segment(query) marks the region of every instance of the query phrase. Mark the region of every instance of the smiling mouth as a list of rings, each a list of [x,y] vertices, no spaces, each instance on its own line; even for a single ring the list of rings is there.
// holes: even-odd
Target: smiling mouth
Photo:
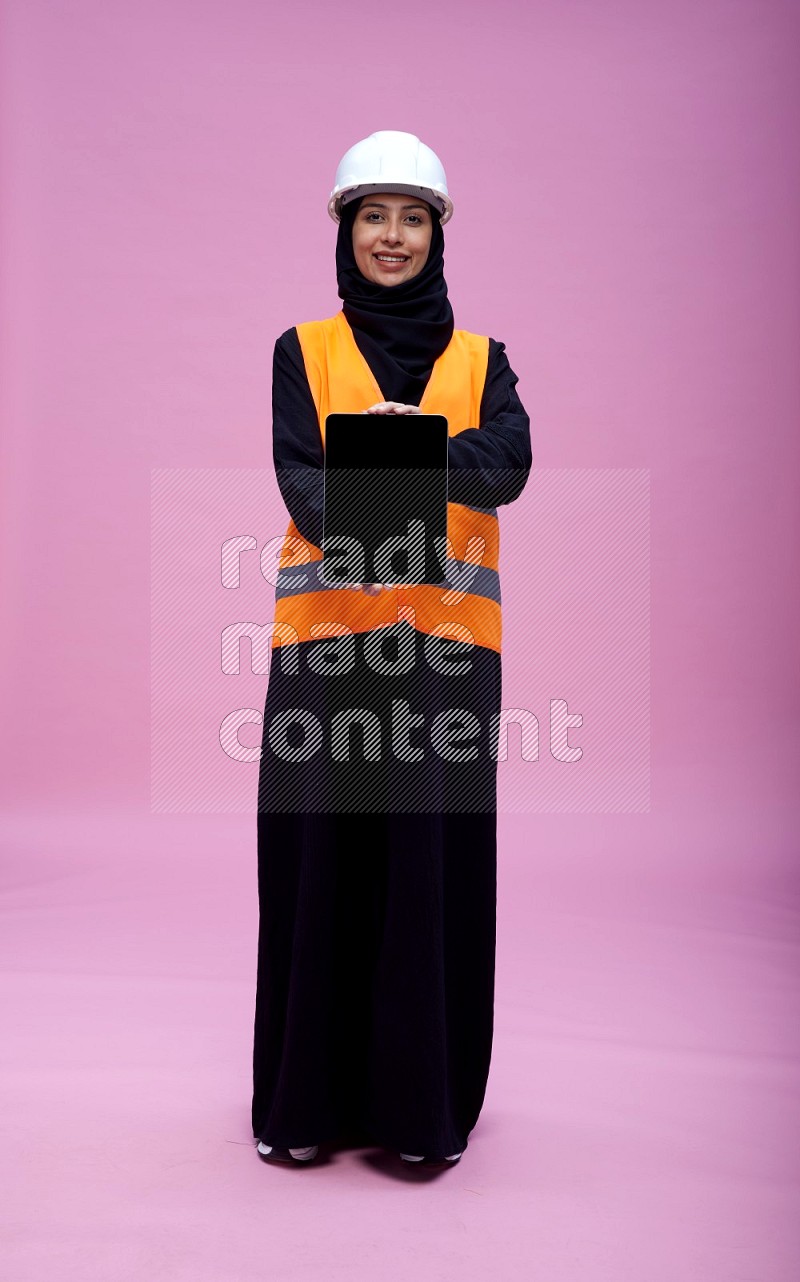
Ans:
[[[409,261],[409,256],[377,254],[373,256],[380,262],[395,263],[400,263]]]

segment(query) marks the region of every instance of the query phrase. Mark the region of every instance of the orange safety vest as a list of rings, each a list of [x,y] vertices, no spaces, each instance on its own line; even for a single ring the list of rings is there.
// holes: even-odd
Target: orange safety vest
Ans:
[[[323,550],[304,540],[291,519],[280,555],[272,647],[345,633],[361,633],[392,625],[405,618],[417,631],[460,639],[501,652],[501,615],[499,573],[499,525],[496,510],[447,503],[448,571],[444,586],[421,585],[388,587],[372,598],[358,588],[323,587],[317,576]],[[385,399],[342,311],[329,319],[298,324],[297,331],[324,447],[326,415],[335,412],[359,412]],[[421,411],[446,416],[450,437],[478,425],[488,362],[489,338],[456,329],[446,349],[436,361],[420,405]]]

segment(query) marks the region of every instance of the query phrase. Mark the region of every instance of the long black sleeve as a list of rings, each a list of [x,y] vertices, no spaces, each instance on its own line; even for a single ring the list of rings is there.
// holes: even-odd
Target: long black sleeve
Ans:
[[[516,392],[517,377],[507,361],[504,344],[490,338],[487,374],[480,410],[480,425],[465,430],[448,440],[448,500],[476,507],[494,508],[518,498],[527,480],[532,463],[529,419]],[[323,524],[323,478],[324,456],[317,412],[308,382],[297,331],[293,327],[282,334],[275,344],[273,363],[273,457],[278,485],[287,508],[303,539],[321,548]]]
[[[480,410],[480,426],[467,429],[450,438],[448,448],[448,496],[450,501],[472,506],[491,508],[512,502],[520,495],[527,481],[532,464],[529,417],[515,392],[518,379],[508,362],[504,344],[490,338],[488,368]]]
[[[317,547],[321,547],[323,530],[324,456],[317,411],[308,382],[297,330],[292,327],[279,337],[274,348],[272,397],[273,413],[273,458],[278,484],[287,509],[303,539]]]

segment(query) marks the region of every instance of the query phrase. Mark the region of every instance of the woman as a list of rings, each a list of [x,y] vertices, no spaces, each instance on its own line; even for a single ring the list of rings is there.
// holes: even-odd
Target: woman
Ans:
[[[281,558],[259,780],[258,844],[259,932],[251,1123],[264,1159],[311,1161],[323,1142],[355,1130],[419,1166],[451,1166],[460,1159],[483,1104],[490,1062],[493,1027],[496,900],[496,745],[501,683],[498,507],[517,498],[531,470],[530,429],[502,343],[456,329],[443,272],[443,225],[453,212],[441,163],[415,136],[384,130],[350,148],[340,164],[328,211],[339,224],[335,263],[342,309],[335,317],[290,328],[276,342],[273,372],[273,445],[277,478],[291,518]],[[436,413],[448,417],[448,546],[441,584],[326,586],[321,577],[324,439],[327,413],[356,411],[381,417]],[[351,755],[319,746],[320,730],[356,707],[377,731],[377,752],[353,735]]]

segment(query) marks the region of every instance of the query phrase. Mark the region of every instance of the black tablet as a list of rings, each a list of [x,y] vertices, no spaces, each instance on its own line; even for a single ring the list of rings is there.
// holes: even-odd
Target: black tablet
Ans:
[[[444,416],[432,414],[385,415],[336,412],[326,417],[325,434],[322,586],[343,586],[366,582],[401,585],[443,584],[446,570],[448,422]]]

